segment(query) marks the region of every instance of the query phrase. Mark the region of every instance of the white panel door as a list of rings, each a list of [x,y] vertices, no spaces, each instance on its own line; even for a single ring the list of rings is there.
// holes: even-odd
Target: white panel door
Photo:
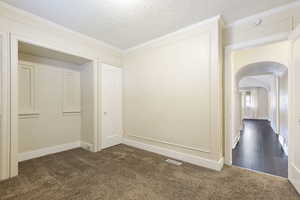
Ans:
[[[289,95],[289,117],[288,121],[289,133],[288,139],[289,137],[289,179],[296,189],[300,192],[300,77],[300,25],[291,33],[290,37],[292,48],[291,52],[292,56],[291,64],[289,67],[289,75],[288,73],[289,81],[288,91]]]
[[[112,66],[106,64],[102,64],[102,148],[107,148],[121,143],[122,133],[122,69]]]

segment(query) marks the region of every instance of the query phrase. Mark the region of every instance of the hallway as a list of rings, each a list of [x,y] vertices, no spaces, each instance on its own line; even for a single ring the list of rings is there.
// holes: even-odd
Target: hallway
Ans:
[[[268,121],[264,120],[244,120],[244,129],[241,133],[240,139],[235,149],[233,149],[232,154],[233,159],[231,164],[238,166],[279,176],[286,177],[288,176],[288,157],[284,153],[279,142],[277,137],[273,131]]]

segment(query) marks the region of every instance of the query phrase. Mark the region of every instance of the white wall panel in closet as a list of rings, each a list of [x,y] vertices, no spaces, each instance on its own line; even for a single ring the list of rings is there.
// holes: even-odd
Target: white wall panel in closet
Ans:
[[[80,113],[80,100],[81,96],[80,89],[80,73],[75,72],[70,70],[64,70],[63,73],[63,113],[66,114],[73,114]]]
[[[37,88],[36,79],[36,64],[28,62],[22,61],[19,62],[19,67],[18,71],[19,75],[19,116],[22,117],[28,117],[33,116],[39,114],[37,113],[36,94],[36,86]]]
[[[81,98],[80,91],[80,72],[77,65],[73,64],[31,55],[19,53],[20,58],[18,71],[19,85],[18,93],[19,109],[19,147],[20,159],[23,160],[22,154],[50,147],[72,143],[80,141],[81,127],[81,117],[80,113],[70,114],[67,115],[62,112],[65,111],[80,112],[80,102]]]

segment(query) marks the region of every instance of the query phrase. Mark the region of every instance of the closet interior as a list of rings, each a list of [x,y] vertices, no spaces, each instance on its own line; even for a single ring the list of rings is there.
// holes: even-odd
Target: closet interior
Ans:
[[[88,150],[93,151],[93,145],[95,137],[95,101],[93,69],[94,61],[27,43],[18,41],[18,93],[18,148],[19,162],[58,151],[83,146]]]

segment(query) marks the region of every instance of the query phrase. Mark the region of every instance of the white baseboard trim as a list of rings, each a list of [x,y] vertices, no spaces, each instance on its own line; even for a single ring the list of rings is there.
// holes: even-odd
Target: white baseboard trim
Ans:
[[[291,170],[291,174],[289,174],[289,180],[291,183],[295,188],[300,195],[300,169],[298,169],[295,165],[291,163],[290,166]]]
[[[242,120],[261,120],[270,121],[270,119],[266,117],[259,117],[253,118],[249,117],[251,118],[245,118]]]
[[[93,152],[93,144],[88,143],[83,141],[81,141],[80,144],[81,148],[85,149],[85,150]]]
[[[196,165],[212,169],[217,171],[221,171],[223,167],[224,163],[224,158],[222,158],[218,161],[206,159],[201,157],[184,153],[183,153],[165,148],[155,146],[136,141],[131,139],[123,138],[122,143],[127,145],[130,146],[162,155],[168,157],[178,160],[182,161]]]
[[[28,160],[44,156],[60,152],[70,150],[72,149],[81,147],[81,145],[80,141],[76,141],[78,142],[69,143],[55,146],[51,147],[44,148],[28,152],[20,153],[19,154],[19,162]]]
[[[286,144],[283,146],[283,150],[286,156],[288,156],[288,148]]]
[[[225,158],[224,163],[225,164],[229,166],[232,166],[232,160],[227,159],[227,161]]]
[[[285,154],[286,155],[288,156],[288,147],[286,143],[285,142],[284,138],[280,135],[278,136],[279,142],[280,143]]]
[[[232,149],[235,149],[240,139],[240,136],[237,136],[234,141],[233,144]]]
[[[271,121],[270,120],[270,125],[272,129],[275,134],[279,135],[278,130],[277,132],[276,127],[275,128]]]
[[[120,136],[115,136],[106,138],[105,142],[102,143],[102,147],[103,149],[113,146],[117,145],[122,143],[122,135],[118,135]]]

